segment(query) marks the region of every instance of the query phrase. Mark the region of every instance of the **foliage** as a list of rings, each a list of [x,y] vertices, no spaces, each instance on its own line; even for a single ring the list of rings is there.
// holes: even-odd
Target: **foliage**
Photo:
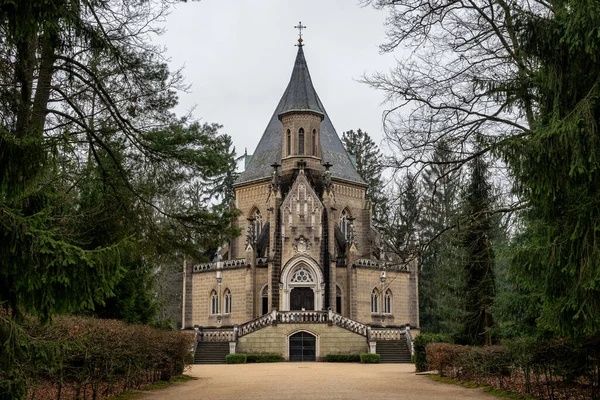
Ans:
[[[448,143],[440,140],[436,145],[430,165],[426,168],[421,176],[422,184],[421,238],[422,246],[419,286],[419,303],[421,327],[424,332],[440,333],[457,333],[462,327],[464,304],[463,290],[465,281],[462,265],[463,252],[456,234],[460,212],[458,198],[461,182],[460,169],[455,164],[455,155]]]
[[[491,329],[495,326],[491,310],[495,294],[495,282],[494,269],[495,257],[493,247],[493,221],[490,211],[492,207],[492,187],[488,180],[488,167],[482,156],[477,156],[470,163],[470,180],[464,195],[463,214],[467,217],[461,228],[462,244],[465,250],[465,259],[463,268],[465,272],[465,316],[462,330],[459,334],[462,340],[469,344],[492,344]]]
[[[414,337],[413,344],[414,355],[413,355],[415,366],[416,372],[424,372],[432,369],[428,366],[426,352],[426,346],[430,343],[449,342],[448,338],[444,335],[427,333],[422,333]]]
[[[227,364],[239,364],[246,363],[247,361],[247,355],[245,354],[230,354],[226,355],[225,360]]]
[[[52,325],[42,325],[34,321],[27,321],[21,326],[8,316],[1,316],[0,321],[1,332],[12,331],[12,337],[3,337],[4,351],[0,363],[0,393],[3,397],[18,398],[33,397],[36,391],[55,392],[55,398],[70,397],[67,393],[91,392],[93,396],[121,393],[149,382],[160,380],[169,380],[172,376],[180,375],[191,359],[190,355],[194,337],[187,332],[159,330],[140,325],[129,325],[120,321],[78,317],[55,317]]]
[[[352,130],[342,133],[342,142],[347,151],[351,156],[356,157],[356,169],[360,176],[365,180],[368,185],[366,196],[371,201],[374,224],[379,225],[383,224],[386,218],[386,206],[387,200],[384,194],[382,177],[382,173],[384,168],[383,161],[383,155],[368,133],[358,129],[356,132]]]
[[[569,342],[565,340],[521,339],[507,342],[501,346],[474,347],[435,343],[427,345],[427,360],[431,368],[438,370],[440,376],[446,376],[463,381],[474,382],[503,390],[530,395],[542,399],[571,398],[596,398],[600,393],[600,387],[598,383],[598,346],[599,342],[597,337],[590,337],[579,343]]]
[[[361,355],[355,354],[327,354],[325,357],[325,361],[328,362],[359,362],[361,361],[360,356]]]
[[[488,1],[450,2],[423,0],[364,0],[376,7],[389,10],[387,41],[381,49],[388,52],[398,48],[411,50],[389,74],[378,74],[365,80],[383,91],[398,107],[386,114],[389,140],[398,150],[397,167],[422,169],[431,163],[430,157],[439,141],[449,142],[456,153],[454,165],[459,166],[487,152],[500,158],[506,168],[496,176],[514,190],[513,196],[506,194],[498,208],[504,212],[519,211],[520,225],[515,226],[521,236],[512,263],[511,272],[520,288],[538,298],[541,306],[538,327],[563,337],[582,338],[600,330],[600,251],[597,243],[600,224],[600,177],[597,128],[600,117],[600,64],[597,51],[600,47],[600,36],[596,34],[600,21],[600,4],[591,0],[557,1]],[[471,145],[474,135],[481,135],[483,146],[478,149]]]
[[[147,321],[155,306],[151,304],[152,273],[161,254],[193,255],[236,234],[231,224],[237,213],[229,208],[223,183],[230,174],[234,158],[230,137],[218,133],[219,125],[200,124],[187,118],[178,118],[171,112],[177,101],[176,90],[185,88],[179,72],[170,72],[158,46],[151,41],[159,32],[153,21],[159,21],[168,8],[169,1],[155,0],[141,3],[131,0],[94,2],[62,0],[0,1],[0,63],[7,68],[0,69],[0,233],[0,306],[16,315],[29,312],[47,321],[53,314],[79,312],[102,307],[115,294],[123,297],[124,315],[110,314],[133,321]]]
[[[247,354],[246,357],[246,362],[249,363],[259,363],[276,362],[280,362],[285,360],[281,354]]]
[[[380,363],[380,358],[381,358],[379,354],[374,354],[366,353],[364,354],[360,354],[360,362],[363,363]]]

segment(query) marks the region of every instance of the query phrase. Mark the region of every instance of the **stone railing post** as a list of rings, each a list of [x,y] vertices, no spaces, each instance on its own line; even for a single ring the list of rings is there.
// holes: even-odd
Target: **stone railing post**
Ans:
[[[237,340],[238,334],[238,330],[239,328],[237,324],[235,326],[234,324],[233,331],[233,341],[236,342]]]

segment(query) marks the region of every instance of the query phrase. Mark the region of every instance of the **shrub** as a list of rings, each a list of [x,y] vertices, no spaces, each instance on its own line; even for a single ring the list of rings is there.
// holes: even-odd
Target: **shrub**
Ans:
[[[249,363],[263,363],[276,362],[280,362],[284,360],[283,356],[279,354],[247,354],[246,357],[246,362]]]
[[[359,362],[361,361],[360,356],[359,354],[329,354],[325,356],[325,361],[328,362]]]
[[[361,363],[380,363],[380,355],[378,354],[374,354],[367,353],[363,354],[360,354],[360,359]]]
[[[437,334],[420,334],[415,337],[413,343],[413,347],[414,353],[412,358],[417,372],[423,372],[429,370],[426,355],[426,345],[430,343],[446,342],[450,341],[445,336]]]
[[[239,364],[246,363],[247,361],[247,355],[245,354],[230,354],[226,355],[225,360],[227,364]]]

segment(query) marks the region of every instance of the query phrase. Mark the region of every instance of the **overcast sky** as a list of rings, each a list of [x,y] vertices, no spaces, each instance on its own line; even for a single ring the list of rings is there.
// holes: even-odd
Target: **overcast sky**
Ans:
[[[190,93],[180,95],[179,115],[195,106],[194,116],[206,122],[216,122],[224,126],[222,131],[232,136],[238,154],[243,153],[245,147],[251,155],[289,81],[296,54],[297,30],[293,28],[300,20],[307,28],[303,32],[305,54],[314,85],[340,137],[343,131],[360,128],[367,131],[378,145],[383,137],[381,118],[385,108],[383,94],[357,81],[365,74],[389,70],[396,62],[393,54],[381,55],[378,47],[385,39],[383,23],[387,13],[360,6],[357,0],[307,0],[299,1],[277,0],[204,0],[178,4],[166,19],[167,32],[158,40],[166,46],[172,69],[184,66],[184,75],[191,86]]]

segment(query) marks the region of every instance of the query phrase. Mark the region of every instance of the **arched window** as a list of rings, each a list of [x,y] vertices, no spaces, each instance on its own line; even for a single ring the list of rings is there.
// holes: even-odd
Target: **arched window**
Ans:
[[[340,227],[341,231],[344,235],[345,238],[348,239],[350,229],[350,221],[351,217],[349,211],[346,209],[344,209],[341,214],[340,217]]]
[[[287,151],[287,155],[288,157],[291,153],[291,133],[289,129],[287,130],[286,141]]]
[[[230,314],[232,309],[232,297],[231,293],[229,289],[226,289],[224,293],[224,313],[226,314]]]
[[[383,312],[389,314],[393,313],[392,312],[392,293],[390,289],[388,289],[385,293],[384,295]]]
[[[262,216],[260,212],[260,210],[256,209],[252,216],[254,219],[255,229],[256,238],[257,240],[260,235],[262,230]]]
[[[299,129],[298,140],[298,154],[300,155],[304,155],[304,140],[305,136],[303,127]]]
[[[211,301],[211,306],[210,310],[212,315],[215,315],[219,313],[219,301],[217,293],[215,290],[213,290],[210,295]]]
[[[338,314],[342,314],[342,295],[340,287],[336,285],[336,311]]]
[[[262,290],[261,292],[262,308],[262,315],[267,314],[268,312],[268,285],[265,285]]]
[[[312,134],[312,155],[315,156],[317,155],[317,150],[316,135],[316,131],[317,130],[313,129]]]
[[[378,311],[379,296],[379,292],[376,288],[374,289],[373,290],[371,296],[371,312],[373,313],[377,313]]]
[[[312,275],[311,271],[310,271],[306,268],[302,266],[298,268],[297,268],[292,275],[291,282],[296,283],[311,283],[315,281]]]

